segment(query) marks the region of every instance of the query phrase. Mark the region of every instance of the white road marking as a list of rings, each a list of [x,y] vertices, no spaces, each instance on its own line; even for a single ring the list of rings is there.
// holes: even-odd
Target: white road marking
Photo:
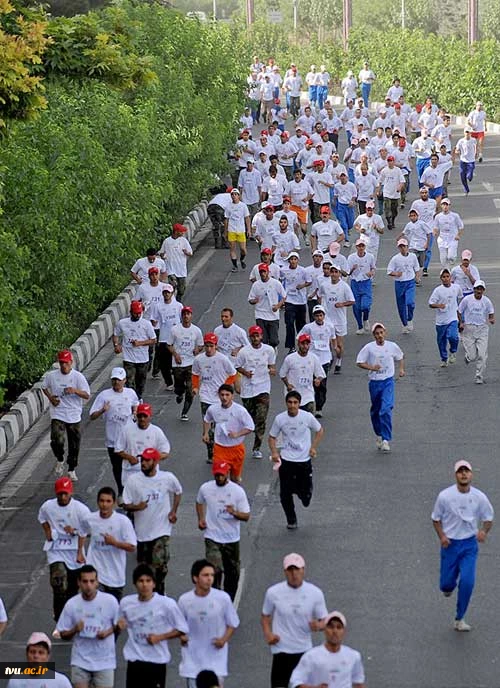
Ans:
[[[495,224],[500,222],[500,218],[497,216],[491,216],[489,217],[482,217],[470,218],[465,221],[466,227],[476,225],[488,225]]]
[[[500,198],[495,198],[497,199],[493,199],[494,204],[497,209],[500,209]]]
[[[270,484],[266,483],[262,483],[258,485],[255,496],[257,497],[261,496],[266,497],[269,495],[270,488]]]
[[[492,183],[488,182],[482,182],[483,187],[490,193],[492,193],[494,189],[494,187]]]
[[[237,611],[241,600],[242,593],[245,579],[245,568],[241,568],[240,572],[240,576],[236,593],[234,601],[234,606]]]

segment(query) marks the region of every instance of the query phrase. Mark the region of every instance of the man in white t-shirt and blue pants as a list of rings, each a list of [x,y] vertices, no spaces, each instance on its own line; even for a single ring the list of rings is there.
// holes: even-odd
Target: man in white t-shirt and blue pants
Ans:
[[[394,360],[399,362],[398,377],[403,377],[405,373],[403,352],[397,344],[386,340],[386,328],[381,322],[373,324],[372,331],[374,341],[364,346],[358,354],[356,361],[358,367],[369,371],[369,390],[371,401],[370,415],[373,429],[376,436],[376,445],[379,450],[388,453],[391,449],[389,443],[392,439],[392,413],[394,405],[394,381],[395,369]]]
[[[387,269],[387,274],[395,278],[395,293],[398,312],[402,325],[402,331],[405,335],[413,330],[413,318],[415,307],[416,280],[420,281],[421,271],[416,255],[409,252],[407,239],[403,237],[398,240],[397,245],[400,252],[390,259]]]
[[[450,597],[458,583],[457,606],[454,627],[458,632],[471,631],[471,626],[464,619],[474,587],[476,562],[478,554],[478,543],[483,543],[492,526],[495,511],[485,494],[471,485],[473,476],[471,463],[462,459],[455,462],[454,469],[456,483],[440,492],[438,496],[432,512],[433,526],[439,538],[441,545],[440,588],[445,597]]]
[[[436,326],[437,340],[441,361],[441,367],[447,367],[448,363],[452,364],[456,362],[456,354],[459,342],[457,309],[458,303],[462,296],[462,291],[459,285],[451,283],[451,274],[449,268],[443,268],[440,273],[441,285],[435,288],[431,294],[428,301],[430,308],[435,309],[436,313]],[[448,344],[449,346],[449,356],[448,353]]]

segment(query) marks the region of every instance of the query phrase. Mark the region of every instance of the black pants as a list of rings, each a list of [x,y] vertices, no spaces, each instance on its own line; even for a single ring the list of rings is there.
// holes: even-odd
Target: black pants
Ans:
[[[151,662],[139,661],[127,661],[126,684],[126,688],[136,688],[141,685],[141,688],[164,688],[166,680],[167,668],[167,664],[156,664]]]
[[[315,397],[315,403],[316,411],[321,411],[326,401],[327,391],[327,379],[331,363],[332,362],[327,363],[322,365],[322,366],[325,373],[325,377],[321,381],[319,387],[314,387]]]
[[[99,590],[106,593],[111,594],[119,603],[123,596],[123,592],[124,588],[122,587],[117,588],[108,586],[102,583],[99,583]]]
[[[192,387],[192,366],[186,366],[182,367],[177,367],[173,368],[174,388],[175,396],[184,397],[184,402],[182,410],[182,414],[187,414],[191,406],[193,400]]]
[[[287,688],[293,671],[298,664],[302,656],[302,653],[294,654],[278,653],[273,655],[271,674],[271,688]]]
[[[81,429],[80,422],[74,423],[67,423],[58,419],[51,419],[51,437],[50,446],[55,456],[59,462],[64,462],[65,440],[65,436],[67,437],[68,449],[67,460],[68,466],[68,470],[73,470],[77,467],[81,437]]]
[[[309,321],[312,322],[314,321],[313,312],[314,307],[319,304],[317,299],[308,299],[307,302],[307,306],[309,318]]]
[[[294,503],[293,495],[296,494],[301,501],[304,507],[308,507],[311,500],[313,491],[312,472],[312,465],[311,460],[300,462],[283,460],[279,469],[280,487],[280,500],[287,519],[287,524],[295,524],[297,520]]]
[[[395,221],[398,214],[398,206],[401,199],[396,199],[388,198],[384,197],[384,213],[386,218],[387,224],[389,229],[393,229],[395,225]]]
[[[152,371],[152,375],[157,375],[160,371],[159,367],[158,354],[158,342],[159,330],[155,329],[155,334],[157,339],[156,343],[149,346],[149,356],[148,371]]]
[[[338,133],[329,133],[329,141],[333,143],[337,149],[338,147]]]
[[[285,303],[285,318],[286,334],[285,347],[289,349],[295,347],[295,341],[296,335],[306,325],[306,305],[304,304],[296,305],[298,304]]]
[[[223,236],[224,232],[224,209],[220,206],[216,204],[207,206],[207,213],[212,223],[213,227],[213,231],[216,248],[219,244],[220,245],[218,240]]]
[[[256,324],[262,328],[263,332],[263,343],[267,344],[273,347],[277,347],[279,343],[279,320],[266,320],[258,318],[256,320]]]
[[[158,349],[157,358],[158,356],[159,369],[161,373],[166,386],[170,386],[173,384],[172,367],[172,355],[165,342],[160,342],[158,345]]]
[[[142,399],[146,383],[148,368],[148,362],[142,363],[136,363],[124,361],[123,366],[127,374],[127,386],[135,390],[139,399]]]
[[[122,471],[123,459],[117,454],[115,452],[113,447],[107,447],[108,455],[112,465],[112,470],[113,474],[117,487],[118,491],[118,495],[122,495],[123,491],[123,486],[121,478]]]

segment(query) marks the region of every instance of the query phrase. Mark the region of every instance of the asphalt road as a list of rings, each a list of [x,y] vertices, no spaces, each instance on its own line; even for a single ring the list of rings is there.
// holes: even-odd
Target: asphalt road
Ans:
[[[485,490],[495,507],[500,510],[500,477],[497,467],[498,384],[500,375],[500,326],[492,327],[485,386],[474,385],[474,371],[463,363],[461,348],[456,366],[440,370],[434,327],[434,314],[426,305],[431,290],[438,283],[439,261],[435,251],[428,278],[417,292],[415,331],[401,336],[391,278],[384,276],[387,262],[395,252],[394,233],[386,232],[382,240],[371,320],[382,320],[406,354],[407,376],[396,384],[393,452],[387,456],[376,452],[370,422],[366,375],[354,365],[355,356],[368,337],[354,336],[354,319],[350,316],[343,375],[330,378],[328,399],[323,421],[326,432],[315,466],[315,492],[310,509],[298,508],[299,530],[287,532],[274,476],[268,461],[247,459],[243,484],[251,501],[252,520],[242,527],[242,583],[238,601],[241,624],[231,644],[229,688],[251,688],[269,685],[270,654],[263,641],[258,620],[265,589],[281,578],[282,555],[292,551],[300,552],[307,561],[307,578],[323,588],[329,609],[341,609],[349,619],[346,642],[363,653],[369,688],[474,688],[500,686],[498,672],[496,583],[500,561],[500,541],[495,529],[481,549],[476,587],[467,619],[475,628],[467,635],[452,631],[455,598],[444,599],[438,589],[439,546],[429,516],[437,492],[453,481],[453,461],[460,457],[470,458],[475,468],[475,485]],[[53,476],[45,418],[18,449],[19,466],[0,486],[0,592],[12,618],[0,646],[1,660],[22,659],[25,640],[33,630],[52,631],[51,598],[41,529],[35,520],[40,503],[52,496]],[[185,490],[178,523],[172,537],[172,560],[167,582],[168,594],[176,597],[190,588],[189,569],[193,560],[204,554],[203,539],[196,527],[194,504],[197,489],[210,475],[201,441],[200,411],[195,403],[187,425],[179,421],[179,407],[160,381],[148,381],[146,396],[155,408],[154,421],[165,429],[173,448],[167,467],[179,477]],[[467,227],[459,249],[471,248],[492,302],[500,305],[500,137],[487,137],[485,162],[478,166],[470,197],[464,199],[456,170],[449,190],[454,210],[461,214]],[[194,319],[206,332],[218,324],[221,306],[233,306],[237,322],[244,327],[252,323],[253,309],[247,304],[248,271],[231,274],[227,251],[214,251],[208,243],[196,255],[190,268],[198,271],[186,299],[194,307]],[[76,496],[93,507],[97,487],[113,483],[103,442],[103,424],[99,421],[85,426]],[[119,361],[107,346],[92,364],[93,394],[107,386],[110,368]],[[70,645],[56,641],[53,654],[59,670],[68,670]],[[184,685],[177,676],[178,650],[173,641],[174,658],[169,670],[168,688]],[[275,380],[270,418],[283,409],[282,386]],[[117,686],[124,685],[120,640]],[[256,244],[250,244],[249,266],[258,260]],[[401,228],[406,219],[402,211],[396,226]],[[415,182],[409,200],[415,198]]]

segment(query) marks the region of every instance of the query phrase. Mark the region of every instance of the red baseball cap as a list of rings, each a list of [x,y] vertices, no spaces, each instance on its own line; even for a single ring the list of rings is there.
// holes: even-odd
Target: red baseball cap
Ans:
[[[225,462],[218,461],[213,463],[212,471],[213,475],[221,474],[223,475],[227,475],[231,472],[231,467],[229,463]]]
[[[172,229],[180,233],[186,233],[188,230],[189,229],[185,226],[179,223],[177,223],[173,225]]]
[[[149,417],[151,417],[153,413],[152,407],[150,404],[146,403],[139,403],[136,410],[136,415],[145,415]]]
[[[187,312],[192,314],[193,312],[193,311],[192,307],[188,306],[184,306],[181,310],[181,314]]]
[[[320,207],[320,212],[323,213],[330,212],[330,207],[326,205],[324,205]]]
[[[58,352],[57,356],[57,360],[60,362],[72,362],[73,360],[73,356],[71,351],[67,349],[59,352]]]
[[[291,197],[286,195],[284,196],[283,197],[283,202],[287,201],[290,202],[291,202]]]
[[[263,263],[262,263],[258,265],[258,270],[259,272],[263,271],[265,272],[269,272],[269,267],[267,264]]]
[[[270,248],[263,248],[261,251],[261,255],[272,255],[272,249]]]
[[[263,331],[261,327],[257,325],[254,325],[250,327],[249,326],[248,333],[250,336],[256,334],[262,335],[263,333]]]
[[[136,300],[132,300],[130,306],[130,312],[135,314],[139,314],[143,312],[143,306],[142,302]]]
[[[160,461],[161,457],[161,455],[159,451],[155,448],[147,448],[142,451],[140,456],[145,459],[148,460]]]
[[[160,272],[158,267],[156,266],[152,266],[152,267],[148,269],[148,274],[157,273],[159,273]]]
[[[218,338],[216,334],[211,332],[205,334],[203,339],[204,343],[210,343],[216,345],[218,342]]]
[[[68,477],[59,477],[55,482],[55,493],[57,494],[64,493],[73,494],[73,485],[72,480]]]
[[[298,342],[302,343],[303,342],[308,341],[306,342],[311,342],[311,337],[309,334],[305,333],[298,335]]]

